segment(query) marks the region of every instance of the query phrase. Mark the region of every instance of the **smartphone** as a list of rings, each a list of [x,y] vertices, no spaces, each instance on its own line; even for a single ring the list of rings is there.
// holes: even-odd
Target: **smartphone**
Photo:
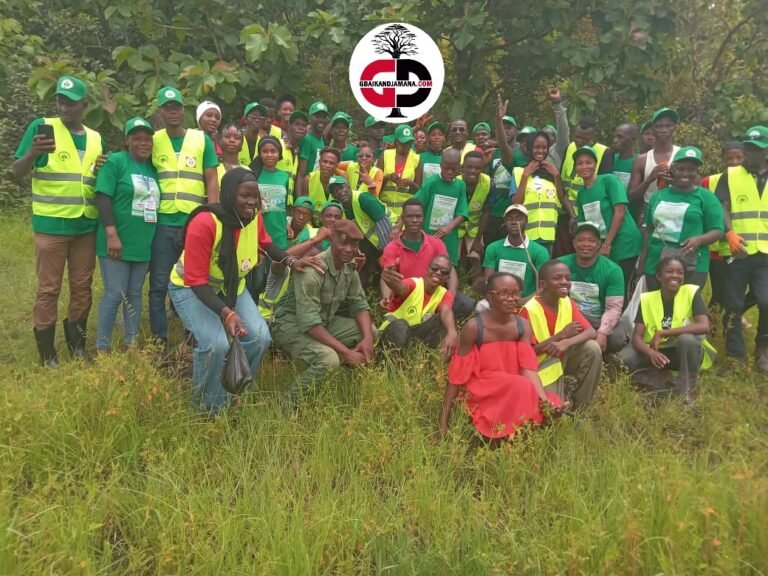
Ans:
[[[42,123],[38,125],[36,134],[39,136],[43,136],[48,139],[54,140],[55,144],[54,131],[53,125]]]

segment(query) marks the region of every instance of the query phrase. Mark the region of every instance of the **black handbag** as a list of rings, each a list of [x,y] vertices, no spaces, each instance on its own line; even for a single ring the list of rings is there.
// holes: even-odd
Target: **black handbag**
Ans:
[[[233,337],[230,342],[230,346],[225,358],[221,378],[222,387],[228,392],[232,394],[240,394],[247,386],[253,378],[248,360],[239,338],[240,337]]]

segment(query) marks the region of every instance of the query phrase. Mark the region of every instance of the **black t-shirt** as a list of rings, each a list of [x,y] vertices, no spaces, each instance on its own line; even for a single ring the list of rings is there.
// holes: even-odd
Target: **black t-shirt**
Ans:
[[[671,328],[673,312],[673,299],[666,300],[662,296],[663,307],[664,311],[661,329],[667,329]],[[693,313],[693,317],[708,314],[708,310],[701,294],[701,290],[698,290],[694,295],[692,303]],[[639,306],[635,320],[635,324],[645,324],[642,313],[642,306]]]
[[[715,194],[720,202],[730,202],[730,192],[728,178],[728,171],[725,170],[719,180],[716,187]],[[756,178],[756,183],[759,195],[762,195],[763,191],[768,180],[768,171],[765,172],[751,175]]]

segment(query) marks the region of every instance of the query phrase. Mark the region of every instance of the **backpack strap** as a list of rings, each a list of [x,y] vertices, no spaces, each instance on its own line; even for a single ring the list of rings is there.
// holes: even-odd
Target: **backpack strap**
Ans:
[[[475,317],[477,329],[475,344],[478,348],[482,345],[483,341],[484,330],[483,325],[482,319],[482,315],[478,313]]]
[[[516,317],[517,337],[516,341],[520,341],[523,335],[524,331],[524,324],[522,320],[519,315],[517,316]]]

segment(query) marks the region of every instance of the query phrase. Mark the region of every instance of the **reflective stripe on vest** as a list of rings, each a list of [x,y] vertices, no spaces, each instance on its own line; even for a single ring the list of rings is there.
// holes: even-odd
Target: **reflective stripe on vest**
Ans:
[[[490,192],[491,184],[491,177],[487,174],[481,173],[474,192],[468,200],[469,218],[460,226],[458,234],[461,239],[466,233],[471,237],[476,238],[482,213],[482,212]],[[458,177],[463,179],[463,176]]]
[[[379,333],[387,328],[391,322],[397,319],[403,319],[412,327],[421,324],[427,319],[427,315],[433,315],[447,291],[445,287],[441,286],[437,287],[424,307],[425,290],[423,278],[412,278],[415,284],[414,288],[408,296],[396,310],[388,313],[384,317],[384,321],[379,328]]]
[[[351,200],[355,220],[358,226],[368,240],[378,249],[381,243],[375,228],[375,223],[368,214],[361,207],[359,198],[363,192],[359,190],[353,190]],[[380,201],[376,199],[383,208],[388,219],[390,218],[389,208]]]
[[[77,218],[83,216],[93,219],[98,218],[98,210],[94,201],[95,165],[102,152],[102,140],[99,133],[83,125],[86,135],[86,148],[81,159],[71,134],[60,118],[44,118],[43,122],[53,127],[56,146],[54,152],[48,154],[48,161],[45,167],[36,167],[32,173],[32,207],[34,215],[63,218]]]
[[[238,268],[239,282],[237,294],[241,294],[245,287],[245,276],[258,264],[258,218],[254,218],[251,222],[241,229],[237,244],[236,253]],[[207,212],[213,219],[216,226],[215,238],[211,250],[208,277],[208,283],[215,291],[224,292],[224,275],[219,265],[219,247],[222,235],[223,225],[215,214]],[[171,272],[170,281],[173,285],[188,287],[184,281],[184,266],[185,252],[184,250]]]
[[[545,313],[543,307],[535,296],[526,303],[525,307],[528,311],[529,318],[536,341],[540,343],[551,337]],[[539,364],[538,373],[543,385],[547,386],[556,382],[563,374],[563,367],[560,359],[543,354],[538,355]],[[558,314],[554,333],[558,333],[573,321],[573,310],[570,298],[566,297],[558,299]]]
[[[728,184],[730,195],[730,216],[733,230],[747,242],[745,249],[748,255],[759,253],[768,253],[768,181],[760,194],[753,176],[742,166],[728,168]]]
[[[661,291],[658,290],[641,294],[640,304],[645,327],[644,342],[649,345],[655,333],[661,329],[664,315],[664,309]],[[673,303],[673,312],[671,328],[677,328],[688,325],[693,321],[692,305],[694,296],[699,289],[698,285],[684,284],[679,288]],[[712,366],[716,353],[715,348],[704,338],[702,344],[704,352],[700,369],[705,370]],[[668,338],[662,338],[661,344],[672,342]]]
[[[558,211],[561,205],[554,183],[543,178],[530,176],[528,179],[523,203],[528,211],[528,221],[525,231],[527,236],[532,240],[538,240],[546,242],[554,242],[558,216]],[[537,183],[540,189],[536,188]]]
[[[188,214],[198,206],[206,202],[206,192],[203,163],[205,147],[205,134],[201,130],[193,129],[186,130],[182,146],[177,158],[170,139],[165,129],[155,132],[153,143],[152,161],[158,171],[158,178],[160,190],[160,201],[159,212],[165,214],[181,212]]]
[[[380,198],[397,218],[402,213],[402,204],[407,200],[412,197],[409,187],[405,186],[398,187],[394,182],[386,181],[382,188]],[[401,174],[401,178],[414,180],[420,160],[419,155],[414,150],[410,150]],[[384,174],[395,174],[397,149],[390,149],[384,151],[382,156],[383,160],[383,170]]]
[[[571,142],[568,147],[562,162],[561,175],[565,192],[570,200],[575,203],[577,193],[579,188],[584,185],[583,179],[575,173],[575,164],[573,158],[573,153],[577,150],[576,142]],[[596,173],[599,170],[604,154],[608,147],[599,143],[592,144],[592,146],[597,154],[597,160]]]

